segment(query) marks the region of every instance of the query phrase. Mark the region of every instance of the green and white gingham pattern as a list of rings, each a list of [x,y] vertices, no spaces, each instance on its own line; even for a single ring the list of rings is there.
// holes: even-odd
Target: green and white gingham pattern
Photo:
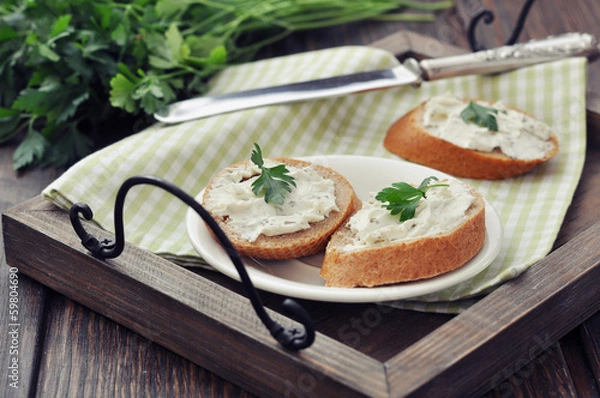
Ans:
[[[560,140],[560,153],[556,158],[524,176],[501,181],[468,180],[496,209],[503,223],[505,236],[500,254],[487,270],[471,280],[437,293],[390,305],[424,311],[457,312],[471,305],[472,297],[489,291],[501,283],[518,275],[543,257],[550,251],[581,175],[586,147],[585,112],[586,59],[572,58],[534,66],[495,76],[470,76],[423,83],[420,88],[409,86],[311,102],[274,106],[244,111],[173,125],[157,124],[91,155],[76,164],[43,191],[43,196],[66,210],[74,202],[86,202],[93,208],[95,222],[107,230],[113,230],[113,210],[116,193],[125,179],[135,175],[154,175],[167,179],[195,196],[215,172],[232,163],[248,159],[254,142],[259,143],[267,156],[303,156],[325,154],[351,154],[395,158],[381,145],[387,129],[395,120],[427,98],[448,92],[458,96],[498,100],[527,111],[552,126]],[[216,94],[394,66],[399,63],[390,53],[377,49],[353,46],[310,52],[251,63],[229,68],[212,80],[210,94]],[[146,186],[133,188],[126,201],[125,220],[127,241],[184,265],[204,264],[188,240],[184,218],[187,208],[182,202],[160,189]]]

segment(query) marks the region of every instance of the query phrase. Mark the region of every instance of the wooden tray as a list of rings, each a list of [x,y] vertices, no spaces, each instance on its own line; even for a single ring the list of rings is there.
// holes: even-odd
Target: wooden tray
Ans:
[[[570,330],[600,309],[600,292],[597,288],[600,274],[600,222],[594,225],[561,247],[520,277],[505,284],[458,316],[420,313],[399,310],[374,304],[360,305],[331,304],[302,301],[315,321],[318,333],[313,347],[298,353],[286,351],[275,342],[257,318],[247,299],[239,293],[238,284],[210,271],[192,272],[134,246],[128,246],[119,258],[104,262],[91,257],[83,248],[71,227],[67,213],[38,198],[12,208],[2,216],[7,263],[27,275],[234,383],[258,395],[285,394],[331,396],[404,396],[409,394],[462,395],[486,391],[532,360]],[[275,311],[269,311],[274,319],[286,326],[294,322]],[[281,298],[265,293],[265,302],[274,309]],[[103,234],[99,229],[89,225],[91,234]]]
[[[600,221],[581,231],[566,220],[566,233],[557,241],[561,246],[518,278],[503,285],[458,316],[405,311],[374,304],[339,304],[301,301],[315,322],[317,336],[313,347],[297,353],[280,348],[259,321],[238,283],[212,271],[185,269],[130,244],[121,256],[113,260],[99,261],[88,254],[73,231],[67,213],[38,197],[8,210],[2,217],[6,262],[27,275],[257,395],[336,396],[404,396],[408,395],[463,396],[486,392],[533,359],[569,331],[600,309],[600,292],[597,287],[600,276]],[[598,162],[593,160],[594,179],[580,186],[570,217],[588,217],[590,209],[585,203],[594,192],[590,185],[598,179]],[[289,325],[295,322],[278,312],[282,296],[260,293],[272,316],[279,323]],[[408,41],[393,41],[397,52],[428,56],[410,44],[418,35],[401,33]],[[103,237],[106,233],[89,224],[89,232]],[[575,237],[562,245],[563,236]]]

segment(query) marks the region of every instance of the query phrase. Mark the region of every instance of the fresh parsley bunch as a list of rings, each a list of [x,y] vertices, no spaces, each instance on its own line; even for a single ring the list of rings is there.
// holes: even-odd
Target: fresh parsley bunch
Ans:
[[[14,169],[37,165],[64,167],[83,157],[103,142],[109,142],[136,129],[132,126],[152,122],[151,114],[170,102],[202,94],[205,90],[206,79],[228,65],[251,60],[260,49],[296,31],[336,25],[367,18],[372,18],[407,5],[427,10],[418,14],[386,14],[384,19],[413,20],[432,20],[431,11],[453,6],[451,0],[429,3],[401,0],[294,0],[17,0],[2,0],[0,7],[0,144],[22,133],[24,137],[14,156]]]
[[[107,129],[107,136],[119,123],[131,127],[135,115],[152,113],[165,104],[176,99],[178,91],[182,96],[202,92],[203,78],[225,66],[227,55],[223,39],[190,35],[185,45],[176,20],[181,15],[173,8],[181,4],[175,1],[67,1],[61,0],[29,1],[13,0],[0,5],[0,142],[7,141],[20,131],[25,131],[24,139],[14,154],[14,168],[18,169],[32,165],[63,167],[88,154],[103,137],[98,137]],[[188,17],[202,20],[202,16],[193,14]]]

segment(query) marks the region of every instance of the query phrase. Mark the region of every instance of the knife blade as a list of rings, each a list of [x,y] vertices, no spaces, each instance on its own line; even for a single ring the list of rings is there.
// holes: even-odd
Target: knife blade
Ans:
[[[407,85],[418,85],[424,80],[428,81],[463,75],[497,73],[535,64],[573,56],[587,56],[598,52],[598,46],[594,35],[574,32],[510,46],[505,46],[463,55],[418,61],[412,58],[407,59],[404,63],[393,68],[364,72],[237,92],[216,96],[204,96],[176,102],[156,112],[154,116],[159,121],[166,123],[177,123],[220,114],[265,106],[328,98]]]

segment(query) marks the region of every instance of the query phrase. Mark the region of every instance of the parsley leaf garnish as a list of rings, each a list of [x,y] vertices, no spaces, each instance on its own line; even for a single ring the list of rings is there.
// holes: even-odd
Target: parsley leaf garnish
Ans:
[[[478,104],[471,100],[469,104],[461,113],[461,118],[467,123],[473,123],[481,127],[487,128],[492,131],[498,131],[498,127],[497,122],[496,115],[499,111],[497,109],[486,107]]]
[[[289,175],[289,171],[284,164],[280,164],[271,168],[265,167],[262,151],[259,145],[255,143],[254,145],[255,149],[252,151],[251,158],[252,162],[260,168],[262,174],[252,184],[252,190],[255,195],[260,196],[264,191],[264,198],[266,203],[274,203],[279,205],[283,204],[286,194],[292,191],[291,186],[297,187],[293,177]]]
[[[431,176],[424,179],[417,188],[405,182],[393,183],[391,187],[385,188],[376,195],[376,199],[383,203],[383,207],[391,211],[391,215],[399,215],[400,221],[405,221],[414,217],[418,203],[422,198],[426,198],[426,193],[428,189],[435,187],[448,186],[448,184],[437,184],[429,185],[432,180],[438,181],[438,178]]]

